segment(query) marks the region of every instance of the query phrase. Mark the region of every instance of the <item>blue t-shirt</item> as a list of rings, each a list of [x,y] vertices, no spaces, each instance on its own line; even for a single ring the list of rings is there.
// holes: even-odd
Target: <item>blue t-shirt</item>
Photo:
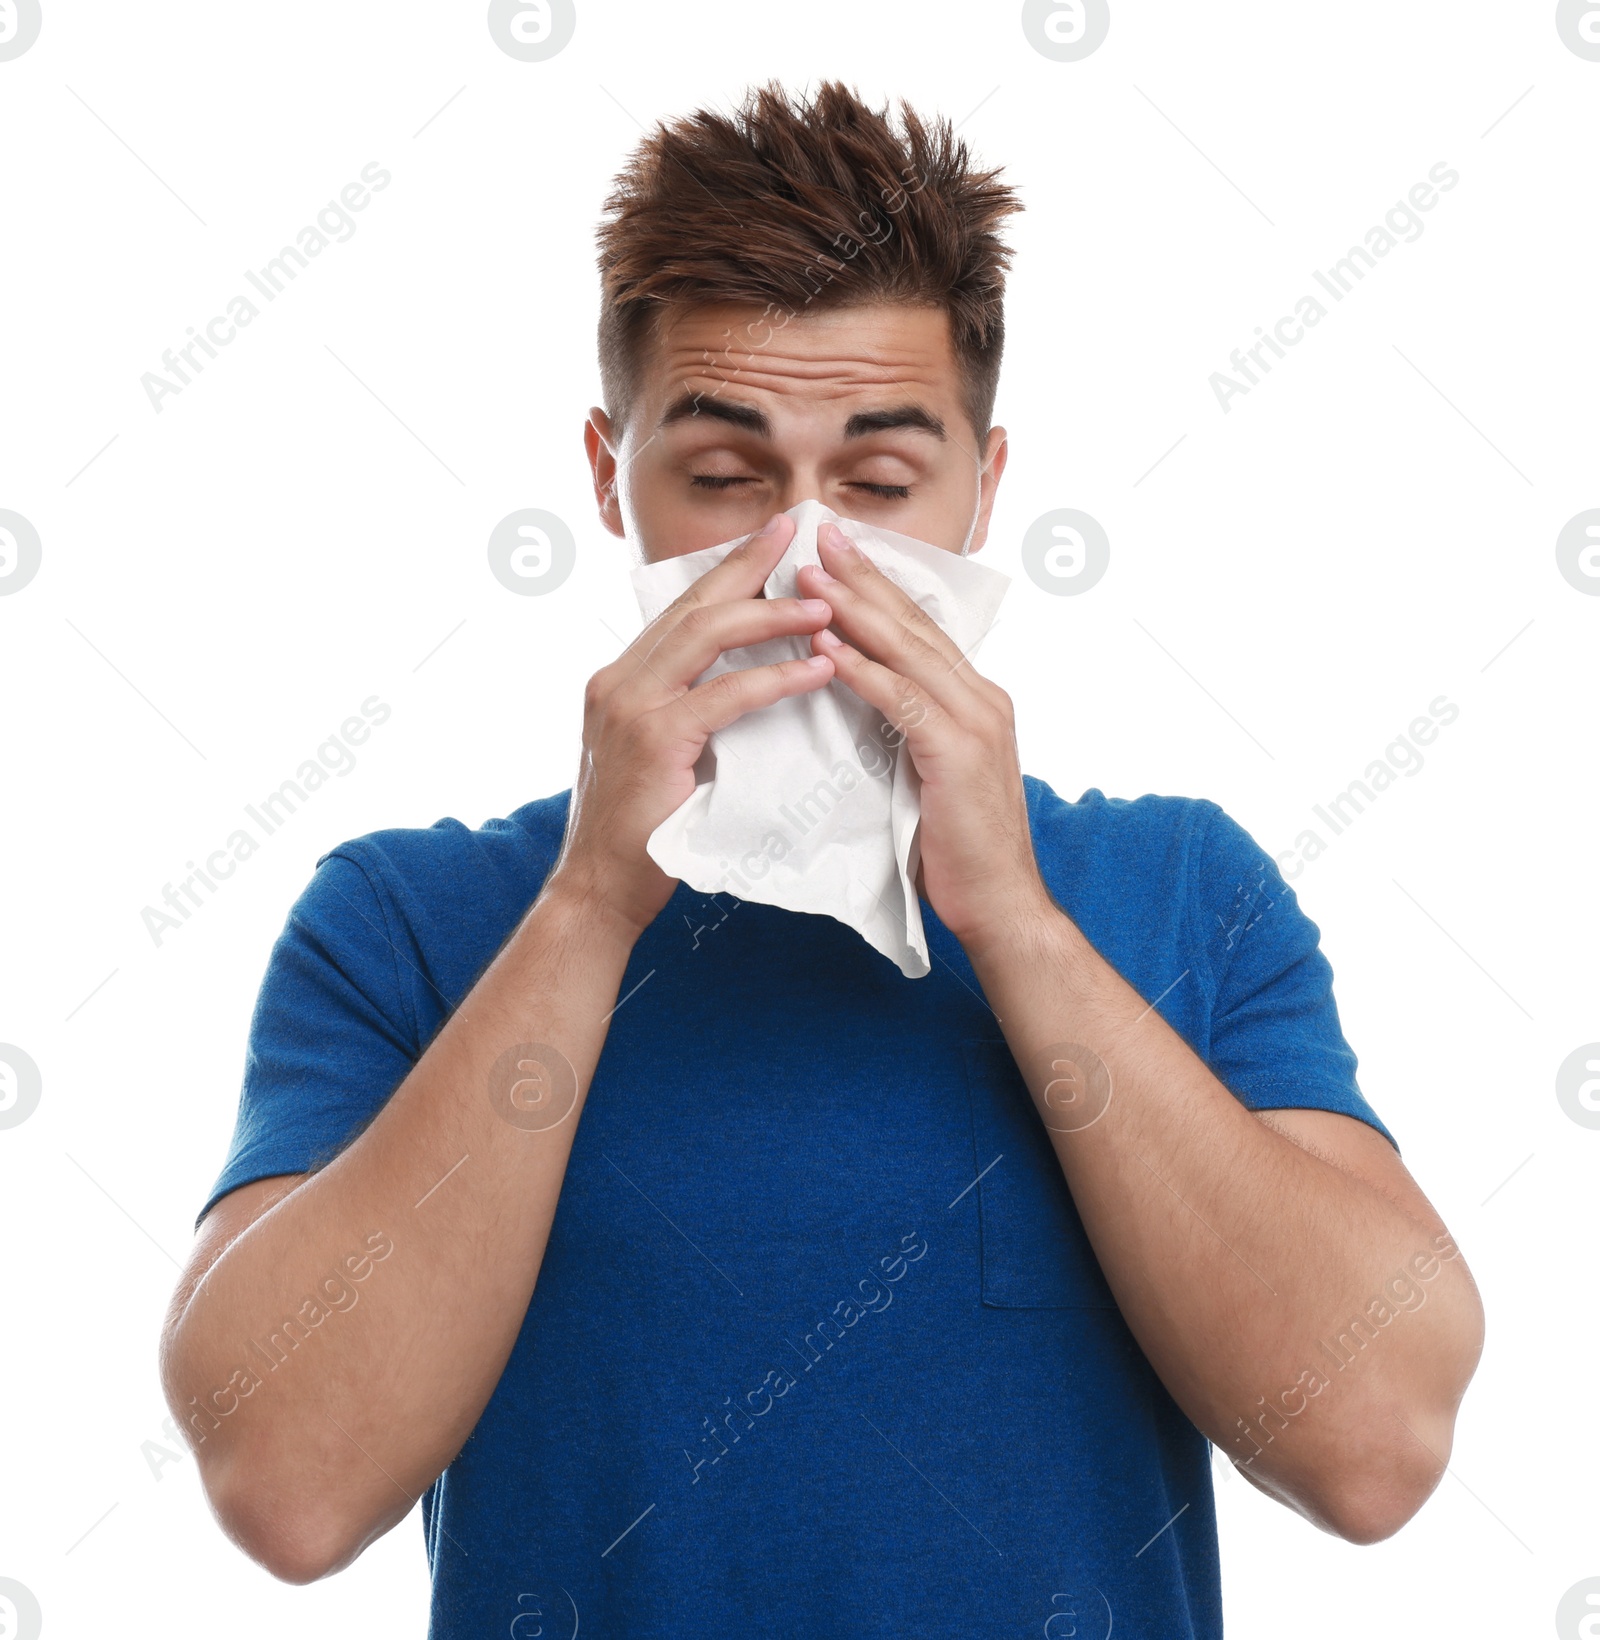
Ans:
[[[911,981],[843,924],[679,886],[634,949],[580,1123],[537,1285],[509,1363],[472,1436],[423,1500],[435,1640],[584,1635],[652,1637],[1107,1635],[1162,1640],[1221,1635],[1220,1579],[1208,1444],[1154,1374],[1116,1307],[1031,1100],[961,946],[923,902],[933,972]],[[405,1076],[525,913],[559,851],[571,792],[563,791],[473,831],[455,820],[358,838],[325,855],[275,946],[253,1018],[236,1137],[210,1200],[262,1176],[315,1170],[355,1137]],[[1315,927],[1265,852],[1213,802],[1161,796],[1067,800],[1028,776],[1031,833],[1045,884],[1094,945],[1248,1108],[1314,1107],[1353,1115],[1390,1137],[1359,1091]],[[382,1227],[400,1250],[423,1223]]]

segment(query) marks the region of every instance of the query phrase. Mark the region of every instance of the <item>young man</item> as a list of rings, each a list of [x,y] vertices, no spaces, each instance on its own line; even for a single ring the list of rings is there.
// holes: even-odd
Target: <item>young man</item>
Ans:
[[[343,1568],[423,1498],[436,1637],[565,1633],[698,1636],[1051,1633],[1213,1637],[1222,1631],[1209,1438],[1252,1482],[1328,1531],[1362,1544],[1393,1534],[1438,1482],[1483,1334],[1475,1284],[1357,1084],[1315,927],[1252,838],[1210,801],[1157,797],[1064,800],[1019,769],[1010,700],[867,561],[830,536],[795,601],[761,596],[803,498],[959,553],[982,546],[1007,449],[990,419],[1002,346],[1003,219],[1018,203],[938,122],[891,121],[834,84],[803,101],[769,87],[731,117],[705,112],[656,130],[619,180],[601,236],[603,391],[584,433],[602,521],[653,561],[751,535],[588,683],[576,784],[472,832],[455,820],[353,840],[325,856],[274,950],[254,1019],[237,1133],[168,1319],[164,1380],[225,1531],[278,1577],[307,1582]],[[660,873],[644,843],[689,794],[708,738],[783,696],[839,683],[903,729],[922,782],[920,889],[934,969],[911,981],[840,922],[696,894]],[[814,657],[695,682],[724,650],[807,633]]]

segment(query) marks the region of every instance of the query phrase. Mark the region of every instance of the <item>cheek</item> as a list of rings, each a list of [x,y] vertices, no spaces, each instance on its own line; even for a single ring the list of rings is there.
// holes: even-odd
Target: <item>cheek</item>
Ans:
[[[636,463],[619,489],[625,538],[636,543],[646,562],[657,562],[720,544],[759,527],[772,512],[760,495],[743,495],[738,491],[696,491],[676,462],[672,467],[649,467],[647,455]]]
[[[872,522],[880,522],[886,527],[955,554],[960,553],[970,533],[977,507],[976,485],[969,477],[970,491],[958,483],[925,484],[914,488],[911,498]]]
[[[958,555],[972,528],[980,495],[976,466],[959,446],[928,461],[866,459],[856,463],[841,460],[824,474],[825,489],[809,491],[845,517],[921,541]],[[911,492],[905,497],[876,495],[864,485],[904,485]]]

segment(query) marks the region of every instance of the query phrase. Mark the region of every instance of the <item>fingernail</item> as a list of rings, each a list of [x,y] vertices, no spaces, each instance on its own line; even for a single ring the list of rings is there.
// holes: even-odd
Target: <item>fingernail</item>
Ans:
[[[818,599],[806,599],[801,602],[801,609],[809,616],[817,616],[831,613],[830,607],[825,601]]]
[[[772,536],[778,528],[784,515],[780,513],[769,519],[756,534],[757,540]]]
[[[824,629],[815,635],[818,641],[826,648],[831,650],[842,648],[842,642],[831,631]]]

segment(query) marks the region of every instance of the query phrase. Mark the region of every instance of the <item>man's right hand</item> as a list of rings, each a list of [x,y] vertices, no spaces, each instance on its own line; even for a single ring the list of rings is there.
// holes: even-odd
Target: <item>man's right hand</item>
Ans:
[[[794,531],[781,514],[774,528],[735,549],[647,628],[587,689],[583,760],[561,855],[521,922],[391,1095],[369,1089],[377,1113],[318,1171],[255,1181],[225,1195],[206,1217],[168,1315],[161,1353],[168,1404],[194,1447],[207,1497],[233,1540],[278,1576],[299,1583],[330,1575],[398,1521],[459,1451],[479,1420],[516,1342],[545,1253],[573,1141],[634,943],[670,897],[673,885],[646,853],[648,834],[692,792],[694,765],[710,735],[752,709],[827,682],[833,666],[800,660],[737,670],[695,687],[694,681],[727,649],[820,630],[832,618],[828,606],[758,596]],[[310,1349],[295,1344],[284,1372],[268,1370],[259,1390],[234,1392],[248,1341],[284,1337],[321,1278],[377,1229],[392,1239],[396,1256]],[[573,1104],[558,1120],[529,1128],[507,1121],[494,1096],[508,1046],[548,1043],[570,1066]],[[282,1089],[274,1119],[298,1108]]]
[[[637,935],[658,915],[676,886],[646,853],[647,838],[694,792],[696,764],[710,736],[748,712],[824,685],[833,677],[832,660],[817,656],[725,672],[705,683],[694,683],[724,652],[784,636],[810,635],[828,626],[833,612],[823,600],[763,599],[761,589],[793,537],[794,521],[780,513],[698,579],[617,658],[592,676],[586,688],[582,756],[571,802],[566,836],[549,884],[596,910],[608,910]]]

